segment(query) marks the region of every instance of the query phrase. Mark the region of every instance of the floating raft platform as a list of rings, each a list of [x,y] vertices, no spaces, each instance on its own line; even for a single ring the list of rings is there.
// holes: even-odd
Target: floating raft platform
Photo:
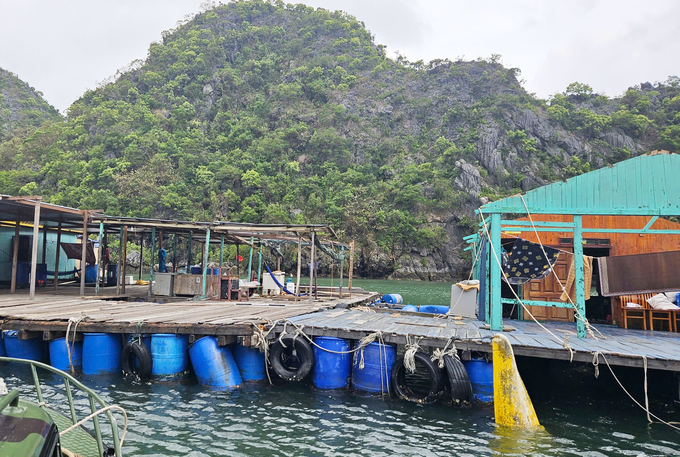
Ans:
[[[179,297],[150,297],[154,300],[163,302],[144,301],[148,290],[148,286],[128,286],[129,296],[76,296],[78,288],[61,288],[58,295],[41,290],[32,301],[27,294],[0,294],[0,327],[4,330],[19,330],[25,332],[66,332],[70,318],[84,318],[77,326],[77,332],[130,333],[164,333],[223,336],[249,336],[253,334],[252,324],[261,325],[339,306],[354,306],[372,302],[381,297],[379,293],[353,288],[351,299],[345,291],[342,298],[328,296],[310,301],[307,296],[296,301],[283,297],[254,297],[247,301],[207,300],[196,300]],[[43,339],[50,340],[54,335],[44,333]]]
[[[556,359],[592,363],[594,355],[599,351],[604,354],[611,365],[615,365],[642,368],[644,363],[642,356],[646,356],[649,369],[680,372],[680,338],[676,332],[624,329],[607,325],[593,325],[604,336],[596,338],[577,339],[575,325],[569,323],[547,322],[541,323],[559,337],[568,336],[568,344],[572,347],[573,354],[533,321],[505,320],[504,333],[511,342],[515,355],[535,358]],[[493,333],[484,322],[469,318],[438,316],[430,314],[379,309],[372,312],[344,309],[336,309],[293,317],[289,320],[302,328],[308,336],[329,336],[356,340],[381,330],[385,342],[401,345],[417,340],[422,347],[443,348],[450,340],[461,350],[491,353]],[[280,325],[272,334],[282,331],[284,326]]]

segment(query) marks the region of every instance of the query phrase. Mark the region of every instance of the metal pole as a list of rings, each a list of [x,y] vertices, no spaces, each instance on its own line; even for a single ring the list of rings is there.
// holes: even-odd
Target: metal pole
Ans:
[[[251,243],[249,253],[248,272],[248,276],[247,280],[250,281],[252,276],[252,267],[253,247],[253,242],[254,238],[252,237],[251,236],[250,241]]]
[[[173,272],[176,273],[177,271],[177,265],[176,261],[177,251],[177,235],[175,232],[174,236],[173,247]]]
[[[219,267],[222,268],[224,259],[224,235],[221,235],[220,240],[220,246],[219,263]]]
[[[100,222],[99,227],[99,244],[97,266],[97,279],[95,283],[95,295],[99,296],[100,286],[99,275],[102,271],[103,247],[103,238],[104,226],[103,222]]]
[[[144,238],[144,234],[143,231],[140,235],[140,262],[138,280],[142,281],[141,280],[142,278],[143,266],[143,248]]]
[[[262,266],[262,245],[259,246],[258,261],[258,275],[257,279],[258,283],[262,284],[261,280]]]
[[[240,258],[239,248],[239,244],[236,244],[236,259],[237,273],[237,277],[241,278],[240,277],[240,262],[239,258]]]
[[[151,256],[150,267],[149,284],[149,288],[148,295],[151,296],[152,292],[154,273],[154,266],[155,242],[156,228],[152,226],[151,241]]]
[[[60,245],[61,241],[61,236],[62,222],[59,220],[58,224],[56,244],[55,262],[54,270],[55,272],[53,285],[55,293],[58,289],[58,286],[60,253],[61,249]]]
[[[203,258],[202,286],[202,296],[206,298],[207,282],[207,274],[209,255],[210,232],[210,228],[206,228],[206,237]]]
[[[16,293],[17,274],[18,260],[18,256],[20,236],[20,222],[18,219],[16,222],[14,240],[12,262],[11,285],[10,293]]]
[[[40,214],[40,200],[36,200],[35,203],[34,218],[33,237],[32,239],[33,243],[32,248],[31,265],[30,288],[29,297],[32,301],[35,297],[35,291],[37,280],[36,273],[37,275],[38,246],[39,242],[38,238],[39,236]]]
[[[350,244],[350,252],[348,278],[348,287],[349,297],[351,300],[352,294],[352,288],[353,270],[354,258],[355,242],[353,239]]]
[[[88,236],[87,232],[88,216],[88,212],[84,210],[83,215],[82,245],[81,260],[80,264],[81,268],[80,275],[81,273],[80,284],[80,296],[85,296],[85,281],[87,262],[87,246]]]
[[[43,241],[42,246],[43,246],[42,253],[42,257],[41,264],[46,264],[47,241],[47,228],[45,225],[43,228],[43,238],[42,236]]]

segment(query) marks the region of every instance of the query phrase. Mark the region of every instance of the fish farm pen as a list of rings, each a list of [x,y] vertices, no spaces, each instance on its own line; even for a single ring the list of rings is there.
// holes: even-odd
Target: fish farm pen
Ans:
[[[323,225],[272,225],[190,222],[118,217],[42,203],[38,197],[0,197],[2,225],[14,228],[11,286],[0,293],[1,356],[47,361],[65,371],[81,371],[87,375],[122,372],[136,378],[162,380],[182,378],[193,372],[201,384],[214,389],[236,389],[245,381],[271,381],[274,376],[290,382],[311,379],[316,389],[352,389],[427,404],[445,397],[454,404],[495,401],[497,423],[502,413],[497,396],[506,394],[495,368],[499,338],[509,343],[511,353],[529,361],[556,360],[595,365],[640,369],[662,371],[680,379],[680,306],[654,307],[657,300],[672,300],[680,287],[675,275],[680,247],[680,225],[663,217],[680,214],[680,183],[668,173],[680,168],[680,155],[658,154],[641,157],[480,207],[479,231],[465,238],[473,255],[472,280],[453,284],[450,306],[411,306],[395,294],[382,294],[353,287],[354,242],[341,244],[330,227]],[[147,282],[142,279],[143,255],[138,280],[128,279],[126,250],[130,238],[151,251]],[[19,282],[21,233],[32,222],[28,284]],[[337,286],[321,287],[317,282],[318,254],[327,255],[331,271],[339,271]],[[248,268],[242,271],[223,256],[225,243],[248,249]],[[297,267],[289,279],[279,270],[282,246],[297,249]],[[78,263],[67,265],[64,274],[79,268],[78,279],[61,280],[60,250]],[[118,264],[111,262],[107,254],[109,237],[117,238]],[[273,272],[263,259],[264,250],[270,248],[279,261]],[[56,253],[48,253],[48,231],[56,235]],[[178,264],[177,246],[188,248],[182,268]],[[60,243],[61,236],[79,234],[81,242]],[[639,170],[647,167],[658,179],[642,180]],[[201,259],[194,264],[193,249],[200,243]],[[518,374],[513,389],[525,390]],[[38,262],[39,242],[42,237],[42,262]],[[637,188],[637,193],[618,192],[624,188]],[[310,277],[302,283],[303,264]],[[518,272],[522,261],[533,267]],[[96,237],[98,244],[82,241]]]

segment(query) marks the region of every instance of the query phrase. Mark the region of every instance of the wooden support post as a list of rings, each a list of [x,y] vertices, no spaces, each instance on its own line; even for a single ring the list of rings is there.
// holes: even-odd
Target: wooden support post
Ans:
[[[353,297],[352,296],[352,288],[353,270],[354,258],[355,242],[353,239],[350,244],[350,252],[348,278],[348,286],[349,298]]]
[[[173,247],[173,272],[176,273],[177,271],[177,265],[176,261],[177,253],[177,235],[175,232],[174,236]]]
[[[156,227],[152,227],[151,240],[151,246],[150,250],[151,254],[150,267],[149,282],[149,286],[148,295],[151,296],[153,291],[152,286],[153,288],[154,268],[155,245],[156,231]]]
[[[31,300],[35,299],[35,292],[37,280],[37,272],[38,250],[39,239],[40,217],[40,200],[35,200],[34,218],[34,222],[32,242],[31,269],[29,298]]]
[[[42,246],[43,246],[42,253],[41,263],[46,265],[47,242],[47,228],[44,224],[43,229],[43,238],[42,236],[43,241]]]
[[[10,293],[15,293],[16,291],[17,276],[18,260],[18,256],[20,236],[20,222],[18,219],[16,222],[14,240],[12,260],[11,285]]]
[[[299,235],[298,238],[297,261],[297,276],[295,294],[295,301],[297,302],[298,297],[300,294],[300,287],[301,265],[302,243],[302,239]]]
[[[140,235],[140,262],[138,280],[142,280],[143,264],[144,260],[143,259],[143,250],[144,236],[143,231]]]
[[[189,273],[189,269],[192,264],[192,251],[193,245],[192,247],[193,237],[193,232],[189,232],[188,245],[188,255],[186,269],[187,269],[187,273]]]
[[[117,269],[116,280],[117,278],[116,285],[116,296],[120,295],[120,291],[121,287],[119,279],[120,279],[120,274],[122,267],[123,245],[123,231],[124,233],[123,227],[120,227],[119,234],[119,241],[118,258]]]
[[[586,338],[587,334],[584,320],[585,318],[585,289],[583,255],[583,236],[582,217],[579,215],[573,215],[574,229],[573,236],[574,252],[575,282],[576,300],[575,304],[578,311],[576,315],[577,338]]]
[[[490,227],[491,245],[492,249],[490,265],[490,298],[489,302],[490,312],[490,327],[491,331],[503,331],[503,326],[502,316],[503,314],[503,306],[501,302],[501,287],[502,273],[499,265],[501,249],[501,214],[495,213],[491,215]]]
[[[252,266],[253,248],[253,244],[254,237],[251,237],[250,240],[251,245],[250,246],[249,254],[248,271],[248,276],[247,281],[250,281],[252,277]]]
[[[206,297],[207,285],[207,275],[209,255],[210,232],[210,228],[206,228],[206,238],[204,247],[203,260],[202,283],[202,297]]]
[[[162,249],[163,249],[163,230],[160,230],[159,233],[159,250]]]
[[[339,290],[339,298],[342,298],[343,278],[344,272],[344,255],[345,249],[344,251],[344,246],[341,246],[341,252],[340,269]]]
[[[220,240],[220,246],[219,263],[219,267],[222,268],[224,260],[224,235],[221,235]],[[251,250],[252,252],[252,247]]]
[[[60,253],[61,249],[60,242],[61,244],[61,237],[62,223],[60,220],[58,223],[56,243],[55,260],[54,270],[55,272],[53,286],[55,292],[58,290],[59,272]]]
[[[259,246],[258,261],[258,274],[257,279],[258,283],[262,284],[261,280],[262,264],[262,245]]]
[[[122,260],[122,270],[119,270],[117,280],[117,282],[121,284],[121,294],[125,295],[126,291],[125,279],[127,262],[126,259],[127,253],[128,231],[128,227],[124,225],[123,230],[123,237]]]
[[[99,276],[101,273],[103,277],[104,276],[102,272],[103,258],[104,249],[103,242],[104,225],[103,222],[100,222],[99,227],[99,244],[97,264],[97,278],[95,282],[95,295],[99,297],[100,287],[100,281]]]
[[[315,282],[314,276],[315,270],[314,266],[315,260],[315,233],[313,230],[311,233],[310,264],[309,271],[310,280],[309,291],[309,302],[311,303],[317,290],[312,290]]]
[[[239,244],[236,244],[236,259],[237,273],[237,277],[241,278],[240,277],[240,263]]]
[[[80,271],[80,295],[81,297],[85,296],[85,281],[87,261],[87,247],[88,235],[87,231],[88,219],[88,212],[84,210],[83,215],[82,244],[81,250]]]

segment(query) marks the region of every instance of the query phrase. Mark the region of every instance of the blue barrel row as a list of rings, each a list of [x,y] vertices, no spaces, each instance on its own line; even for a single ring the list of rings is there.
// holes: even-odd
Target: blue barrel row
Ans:
[[[217,389],[228,389],[237,387],[245,381],[260,381],[266,378],[264,355],[257,349],[236,345],[232,351],[228,346],[219,346],[217,337],[207,336],[199,339],[189,346],[187,335],[156,334],[142,337],[142,342],[150,351],[153,362],[152,375],[160,378],[180,376],[187,373],[192,365],[199,383]],[[361,351],[350,352],[352,347],[349,340],[331,337],[314,337],[314,362],[312,377],[313,385],[320,389],[345,389],[351,385],[353,389],[366,392],[384,392],[389,390],[390,375],[396,359],[396,347],[375,342],[366,346],[363,351],[363,368],[360,368],[362,357]],[[110,374],[120,372],[122,341],[119,334],[85,333],[83,342],[71,342],[71,361],[76,369],[87,375]],[[67,372],[70,366],[65,337],[50,341],[48,353],[45,343],[39,339],[18,340],[18,331],[5,331],[0,343],[0,355],[42,361],[46,361],[49,353],[50,365]],[[493,373],[492,364],[483,359],[473,360],[464,363],[473,387],[474,397],[476,401],[487,402],[493,401]]]

